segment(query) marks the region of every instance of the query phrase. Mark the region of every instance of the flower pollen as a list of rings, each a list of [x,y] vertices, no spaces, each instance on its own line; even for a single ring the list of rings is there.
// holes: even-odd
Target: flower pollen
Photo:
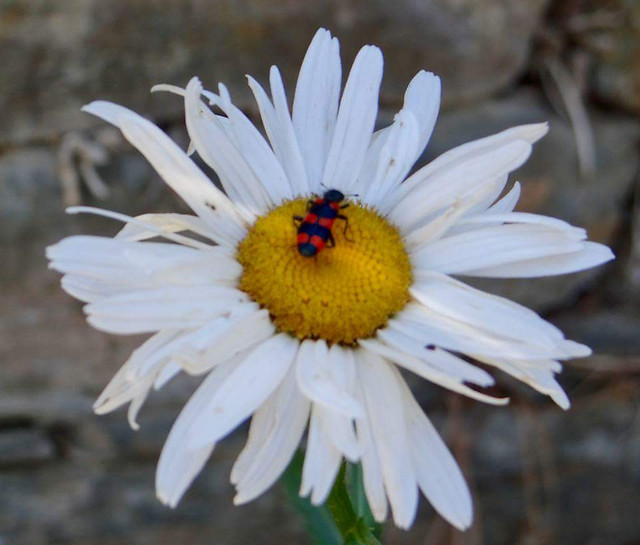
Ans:
[[[395,313],[404,307],[409,298],[408,290],[412,279],[410,261],[397,229],[372,209],[353,202],[340,212],[348,218],[348,228],[343,220],[337,219],[332,230],[336,247],[326,248],[314,257],[305,257],[299,254],[296,243],[296,229],[293,216],[305,216],[306,200],[298,199],[286,202],[258,219],[238,247],[238,259],[243,267],[240,286],[251,298],[269,311],[277,328],[301,339],[323,339],[329,342],[350,345],[360,338],[371,337]]]

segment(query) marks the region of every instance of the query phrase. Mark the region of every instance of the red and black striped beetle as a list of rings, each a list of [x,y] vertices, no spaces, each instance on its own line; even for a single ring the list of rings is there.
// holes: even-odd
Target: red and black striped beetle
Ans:
[[[312,257],[318,254],[325,246],[330,247],[336,246],[331,230],[336,219],[345,220],[345,233],[348,226],[348,217],[339,214],[339,210],[349,207],[349,203],[341,204],[345,197],[343,193],[336,189],[329,189],[322,196],[307,202],[307,212],[304,218],[300,216],[293,216],[297,229],[297,245],[299,253],[306,257]]]

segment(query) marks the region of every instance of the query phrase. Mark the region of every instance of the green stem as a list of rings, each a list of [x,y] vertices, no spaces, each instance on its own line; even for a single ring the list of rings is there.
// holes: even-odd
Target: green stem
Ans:
[[[346,477],[347,488],[351,502],[358,517],[362,519],[366,525],[379,541],[383,530],[382,524],[376,522],[370,508],[366,496],[363,483],[363,474],[361,464],[350,464],[347,466]]]
[[[313,545],[341,545],[342,541],[340,533],[334,522],[331,514],[325,505],[314,507],[307,498],[300,498],[299,493],[304,457],[303,450],[298,450],[289,466],[281,478],[281,482],[292,506],[302,519]]]
[[[281,479],[292,506],[302,518],[313,545],[381,545],[379,538],[383,527],[374,521],[366,499],[362,479],[362,471],[359,465],[349,465],[348,471],[344,463],[335,481],[332,490],[325,504],[320,506],[313,506],[308,499],[299,497],[299,493],[304,457],[303,452],[299,450]]]
[[[343,464],[335,482],[326,504],[343,538],[344,545],[382,545],[367,523],[364,516],[359,516],[354,509],[345,484],[345,465]]]

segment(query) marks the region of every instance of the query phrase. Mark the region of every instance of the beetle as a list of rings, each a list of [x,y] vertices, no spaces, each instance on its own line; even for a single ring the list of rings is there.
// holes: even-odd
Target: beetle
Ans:
[[[300,254],[306,257],[314,257],[325,247],[335,247],[335,240],[331,230],[336,219],[345,220],[345,235],[348,225],[348,218],[338,211],[348,207],[349,203],[343,203],[345,195],[337,189],[328,189],[322,196],[307,202],[307,214],[303,217],[294,215],[294,222],[297,228],[297,247]]]

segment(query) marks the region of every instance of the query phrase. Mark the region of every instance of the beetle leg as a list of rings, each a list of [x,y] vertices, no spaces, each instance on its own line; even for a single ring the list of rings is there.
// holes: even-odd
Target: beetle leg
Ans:
[[[294,215],[292,219],[293,219],[294,226],[297,228],[299,228],[303,220],[303,218],[302,216]]]
[[[332,248],[335,247],[335,240],[332,233],[330,231],[328,234],[327,242],[327,246],[328,248]]]
[[[341,219],[345,222],[345,226],[343,232],[343,234],[345,238],[348,242],[353,242],[353,239],[347,236],[347,231],[349,227],[349,220],[347,216],[341,215],[340,214],[336,216],[337,219]]]

